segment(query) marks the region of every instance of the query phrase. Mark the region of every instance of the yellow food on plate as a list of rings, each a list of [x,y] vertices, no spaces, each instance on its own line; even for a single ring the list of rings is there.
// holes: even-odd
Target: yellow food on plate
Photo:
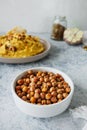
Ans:
[[[28,35],[26,30],[21,28],[22,27],[15,27],[15,28],[11,30],[7,33],[5,34],[7,35],[1,35],[0,38],[0,57],[15,58],[24,58],[30,56],[34,56],[38,54],[43,52],[45,49],[44,45],[43,45],[38,37],[34,36]]]

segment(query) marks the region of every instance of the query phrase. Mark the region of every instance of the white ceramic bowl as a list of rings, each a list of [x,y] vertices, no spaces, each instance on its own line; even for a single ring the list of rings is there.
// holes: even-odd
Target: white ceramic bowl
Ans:
[[[16,81],[22,77],[26,72],[27,70],[21,73],[21,74],[18,75],[14,80],[12,84],[12,93],[16,104],[19,109],[23,112],[29,115],[34,117],[45,118],[55,116],[65,111],[68,107],[71,101],[73,94],[74,90],[74,86],[72,80],[64,73],[63,72],[53,68],[45,67],[38,67],[34,68],[27,69],[29,70],[33,70],[35,71],[39,70],[44,71],[57,73],[61,74],[67,83],[70,85],[71,91],[70,93],[65,99],[58,103],[47,105],[38,105],[30,103],[26,103],[28,102],[22,100],[22,99],[18,97],[15,91],[15,89]]]

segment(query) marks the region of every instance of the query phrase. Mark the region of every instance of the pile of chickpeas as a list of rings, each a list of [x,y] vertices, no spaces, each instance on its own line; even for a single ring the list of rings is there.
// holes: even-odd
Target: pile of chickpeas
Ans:
[[[27,71],[25,75],[22,78],[18,79],[16,83],[15,90],[18,96],[25,101],[31,103],[40,105],[44,105],[53,104],[61,101],[66,98],[69,94],[71,90],[69,85],[60,74],[56,73],[58,74],[51,73],[53,72],[49,72],[37,71],[30,70],[28,71]]]

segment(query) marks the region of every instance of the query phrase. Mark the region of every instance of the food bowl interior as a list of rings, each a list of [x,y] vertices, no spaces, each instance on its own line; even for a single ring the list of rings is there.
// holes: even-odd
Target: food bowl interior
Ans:
[[[69,96],[73,94],[74,90],[74,85],[71,79],[63,72],[59,70],[53,68],[47,67],[34,67],[36,68],[31,68],[27,70],[26,70],[20,74],[18,75],[13,84],[13,89],[15,92],[16,81],[24,76],[28,70],[31,70],[35,72],[39,71],[43,71],[43,72],[47,71],[48,72],[52,72],[56,74],[56,73],[60,74],[69,85],[71,89],[71,90],[68,96],[60,102],[59,103],[51,104],[50,105],[53,105],[58,104],[62,102],[68,98]],[[35,105],[35,104],[30,103],[30,104]],[[46,105],[46,106],[50,106],[48,105]],[[17,96],[16,92],[15,93]],[[19,98],[18,95],[17,97]],[[39,106],[38,104],[37,106]],[[22,100],[22,99],[21,98],[21,100]],[[24,102],[25,102],[25,101],[24,100]],[[45,106],[45,105],[44,105],[44,106]]]

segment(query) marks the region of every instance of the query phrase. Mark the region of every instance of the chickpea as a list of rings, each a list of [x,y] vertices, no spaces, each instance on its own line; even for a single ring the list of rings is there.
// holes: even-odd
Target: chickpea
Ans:
[[[40,96],[39,93],[35,93],[34,96],[37,100]]]
[[[60,81],[58,84],[58,88],[62,88],[62,85]]]
[[[40,93],[41,91],[38,87],[36,90],[35,88],[35,93]]]
[[[22,92],[22,96],[25,96],[27,94],[24,92]]]
[[[30,89],[28,88],[27,94],[31,93],[30,92]]]
[[[62,100],[63,99],[59,99],[58,102],[61,102]]]
[[[37,83],[38,79],[37,77],[33,77],[31,80],[32,82]]]
[[[30,96],[34,96],[34,92],[31,91],[30,94]]]
[[[23,79],[19,79],[17,82],[17,84],[22,85],[24,83]]]
[[[54,78],[51,76],[50,75],[49,80],[52,80]]]
[[[40,75],[43,77],[46,75],[44,72]]]
[[[68,95],[68,93],[63,93],[63,97],[66,98]]]
[[[63,98],[62,94],[58,94],[57,97],[59,99],[63,99]]]
[[[47,100],[47,104],[51,104],[51,101],[49,100]]]
[[[62,76],[60,74],[56,74],[56,77],[59,78]]]
[[[55,96],[51,98],[51,102],[54,103],[55,103],[57,102],[57,98]]]
[[[22,89],[23,92],[27,92],[28,88],[27,86],[24,86]]]
[[[44,80],[43,76],[42,78],[41,76],[40,81],[43,82]]]
[[[21,86],[17,86],[15,87],[16,91],[21,89]]]
[[[55,87],[57,84],[57,82],[52,82],[52,86]]]
[[[27,98],[30,99],[30,94],[27,94]]]
[[[30,89],[30,91],[35,91],[35,86],[31,86]]]
[[[46,100],[43,100],[41,101],[42,105],[46,105]]]
[[[53,74],[55,73],[49,72],[47,73],[51,76],[55,75]]]
[[[33,75],[34,74],[30,75],[30,79],[31,79],[35,76]]]
[[[64,78],[62,77],[59,78],[61,79],[59,80],[64,81]]]
[[[45,83],[42,84],[43,87],[47,87],[47,84]]]
[[[41,103],[41,98],[37,99],[37,102],[40,103]]]
[[[20,93],[22,92],[18,93],[18,95],[21,99],[22,96],[22,93]]]
[[[16,92],[17,94],[22,92],[20,91],[22,90],[17,90]]]
[[[30,83],[30,79],[28,78],[27,77],[25,81],[28,85]]]
[[[51,83],[56,82],[56,80],[52,78]]]
[[[51,98],[51,94],[49,93],[48,92],[45,96],[46,99],[50,99]]]
[[[66,89],[65,89],[68,94],[71,90],[70,87],[66,87]]]
[[[53,96],[57,96],[57,92],[56,91],[52,91],[51,94]]]
[[[48,82],[50,80],[48,78],[44,78],[44,82]]]
[[[51,83],[49,82],[47,82],[47,86],[50,87],[51,87]]]
[[[27,99],[27,97],[26,96],[22,96],[22,98],[25,102]]]
[[[55,91],[55,89],[56,88],[52,87],[50,88],[50,92]]]
[[[28,85],[33,86],[35,86],[35,84],[36,83],[32,82]]]
[[[34,71],[30,70],[29,69],[28,74],[32,75],[30,74],[33,74],[33,72]]]
[[[41,76],[42,72],[40,71],[38,71],[37,74],[37,76]]]
[[[41,99],[45,99],[45,93],[40,93],[40,95]]]
[[[60,93],[61,94],[62,93],[62,89],[58,89],[57,91],[58,95]]]
[[[35,103],[36,101],[35,97],[31,97],[30,100],[31,103]]]
[[[37,84],[37,86],[41,86],[42,82],[40,81],[38,81]]]
[[[47,92],[48,88],[47,87],[43,87],[42,90],[42,92]]]

